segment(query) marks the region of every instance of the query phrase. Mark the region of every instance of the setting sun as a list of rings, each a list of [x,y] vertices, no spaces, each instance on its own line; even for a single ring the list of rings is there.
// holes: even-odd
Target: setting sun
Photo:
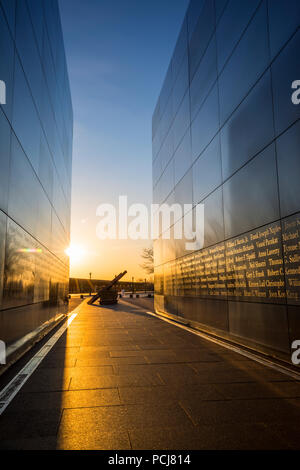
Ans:
[[[81,262],[84,257],[86,253],[86,251],[82,246],[78,245],[73,245],[72,243],[65,251],[66,255],[70,258],[70,263],[75,264]]]

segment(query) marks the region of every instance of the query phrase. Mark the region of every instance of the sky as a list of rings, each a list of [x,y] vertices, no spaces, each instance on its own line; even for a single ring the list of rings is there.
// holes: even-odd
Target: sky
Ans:
[[[96,208],[103,203],[118,205],[119,195],[127,195],[129,205],[138,202],[149,206],[152,201],[152,154],[151,129],[152,115],[188,4],[188,0],[59,0],[72,97],[74,118],[71,235],[70,277],[88,278],[90,271],[93,279],[108,279],[126,269],[128,278],[143,279],[147,277],[140,266],[142,248],[151,246],[151,241],[139,240],[101,240],[97,237],[96,228],[100,219],[96,215]]]

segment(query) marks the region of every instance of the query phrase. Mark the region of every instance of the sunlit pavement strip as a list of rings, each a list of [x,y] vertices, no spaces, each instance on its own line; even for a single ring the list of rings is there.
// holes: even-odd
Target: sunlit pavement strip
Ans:
[[[213,337],[209,335],[189,327],[175,320],[174,321],[163,316],[147,310],[143,307],[135,305],[135,307],[141,310],[154,317],[162,320],[173,325],[209,341],[219,345],[225,348],[244,356],[257,362],[267,367],[271,368],[296,380],[300,381],[300,373],[294,372],[287,367],[280,365],[276,364],[269,359],[260,357],[255,354],[233,345]],[[134,305],[124,300],[122,301],[128,305]]]
[[[71,324],[78,314],[80,309],[84,303],[83,301],[80,305],[69,314],[70,315],[68,319],[61,327],[49,340],[29,361],[21,370],[7,385],[4,389],[0,391],[0,415],[1,415],[16,395],[27,381],[59,339]]]

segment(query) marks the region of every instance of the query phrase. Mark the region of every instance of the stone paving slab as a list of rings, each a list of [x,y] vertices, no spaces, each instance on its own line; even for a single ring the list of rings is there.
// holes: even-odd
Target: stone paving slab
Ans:
[[[151,372],[148,373],[135,373],[120,375],[87,376],[82,375],[79,377],[74,376],[71,380],[68,389],[73,390],[83,390],[92,389],[130,387],[157,385],[163,385],[162,381],[158,375]]]
[[[299,421],[300,417],[300,383],[278,372],[148,314],[137,306],[121,302],[117,306],[105,307],[82,305],[78,315],[0,418],[0,449],[117,449],[149,449],[160,450],[183,449],[300,449]]]
[[[148,449],[154,450],[158,449],[173,450],[183,449],[190,450],[205,450],[209,449],[220,450],[250,450],[255,449],[259,450],[266,449],[281,449],[286,447],[285,441],[273,430],[264,426],[263,424],[245,425],[236,424],[233,428],[231,425],[207,426],[197,426],[188,429],[182,428],[150,428],[144,429],[142,433],[138,430],[129,431],[130,440],[134,449],[144,450],[146,445]]]
[[[14,410],[28,410],[53,410],[57,409],[59,410],[71,408],[83,408],[105,406],[109,405],[112,406],[121,404],[120,396],[117,388],[109,388],[105,389],[83,390],[66,391],[62,392],[36,393],[33,401],[30,393],[21,393],[17,395],[14,401]]]

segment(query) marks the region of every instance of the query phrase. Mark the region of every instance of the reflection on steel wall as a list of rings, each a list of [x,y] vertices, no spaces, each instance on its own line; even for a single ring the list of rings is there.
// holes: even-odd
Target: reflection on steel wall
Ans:
[[[6,83],[6,103],[0,106],[0,321],[0,339],[5,342],[9,352],[16,353],[46,327],[53,325],[65,312],[64,298],[68,291],[69,265],[64,251],[69,243],[73,119],[71,100],[58,5],[56,0],[0,0],[0,79]]]
[[[155,301],[157,311],[186,318],[202,328],[237,342],[289,360],[292,340],[300,338],[300,184],[300,106],[292,103],[292,82],[300,78],[300,64],[298,58],[300,46],[300,2],[296,0],[261,1],[253,0],[236,1],[192,0],[188,8],[153,117],[153,195],[155,203],[205,204],[204,249],[194,252],[186,251],[184,240],[165,240],[161,237],[154,244],[155,266]]]

